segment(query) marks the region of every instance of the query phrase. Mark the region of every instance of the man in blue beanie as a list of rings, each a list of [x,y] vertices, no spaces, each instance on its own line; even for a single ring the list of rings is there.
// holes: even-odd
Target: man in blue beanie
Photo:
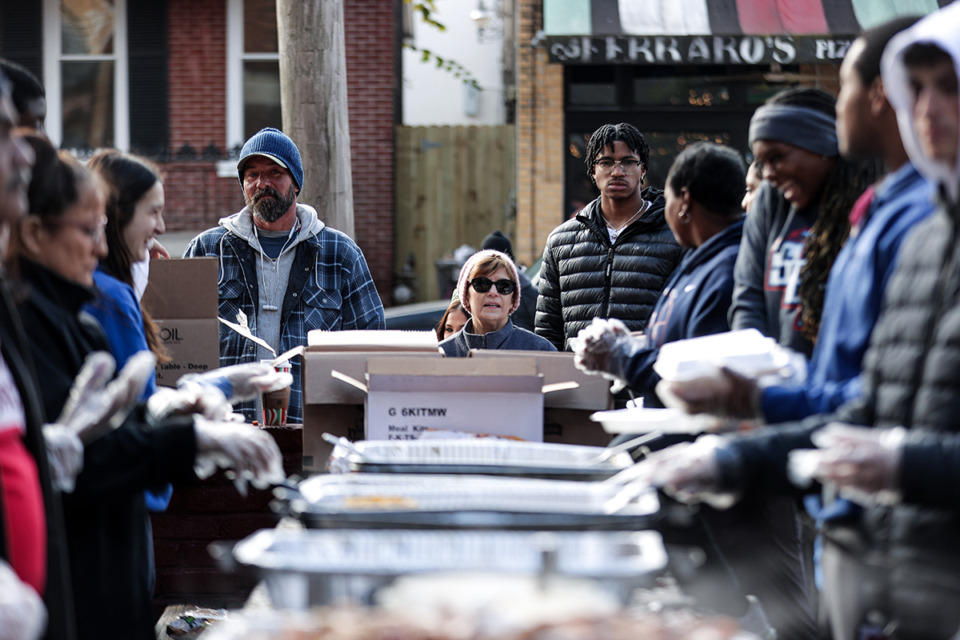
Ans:
[[[220,219],[219,226],[199,234],[188,246],[183,257],[220,257],[219,316],[233,323],[246,324],[251,332],[275,349],[274,353],[221,324],[220,339],[220,364],[224,366],[272,358],[306,342],[308,330],[385,329],[383,307],[362,252],[349,236],[325,226],[312,207],[297,202],[304,175],[299,150],[290,138],[277,129],[265,128],[249,139],[242,148],[237,167],[246,205],[239,213]],[[288,414],[289,423],[302,423],[301,361],[295,358],[292,364],[293,379]],[[249,420],[260,417],[259,400],[234,407]]]

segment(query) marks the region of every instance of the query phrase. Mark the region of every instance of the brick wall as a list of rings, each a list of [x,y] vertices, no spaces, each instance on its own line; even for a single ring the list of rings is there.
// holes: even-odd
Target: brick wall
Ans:
[[[354,192],[355,222],[357,241],[363,251],[383,302],[389,304],[392,296],[394,249],[394,125],[399,120],[398,102],[400,61],[395,43],[396,19],[394,0],[352,0],[344,3],[345,38],[347,54],[348,98]]]
[[[168,605],[185,604],[216,608],[236,608],[241,607],[257,581],[256,576],[245,573],[226,573],[219,568],[206,549],[214,541],[238,541],[257,530],[274,526],[278,520],[268,506],[273,497],[269,491],[259,491],[251,488],[247,498],[241,497],[231,483],[220,473],[192,487],[176,487],[167,512],[152,515],[154,538],[155,562],[157,575],[154,604],[158,617]],[[287,474],[302,474],[302,433],[299,427],[269,429],[284,455],[284,467]]]
[[[519,261],[528,264],[541,256],[546,236],[563,221],[564,166],[564,136],[563,65],[548,63],[545,49],[528,45],[542,27],[542,0],[519,0],[517,95],[516,122],[517,154],[517,212],[515,253]]]
[[[175,155],[189,145],[199,159],[210,146],[211,158],[166,164],[166,217],[168,231],[201,230],[215,225],[219,217],[239,210],[244,202],[236,179],[216,177],[215,153],[224,151],[226,133],[226,3],[221,1],[190,2],[186,0],[169,0],[170,43],[170,149]],[[364,253],[383,301],[389,303],[393,277],[394,156],[393,143],[399,62],[395,46],[395,0],[353,0],[345,5],[345,39],[346,47],[356,239]]]

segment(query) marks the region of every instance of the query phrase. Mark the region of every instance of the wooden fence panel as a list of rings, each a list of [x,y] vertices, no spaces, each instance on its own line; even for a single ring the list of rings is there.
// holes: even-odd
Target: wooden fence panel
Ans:
[[[512,238],[515,213],[515,134],[513,125],[479,127],[396,127],[396,228],[395,246],[396,268],[399,272],[411,254],[414,260],[418,301],[435,300],[445,293],[438,282],[436,262],[448,256],[455,249],[464,244],[478,249],[485,235],[498,228]]]

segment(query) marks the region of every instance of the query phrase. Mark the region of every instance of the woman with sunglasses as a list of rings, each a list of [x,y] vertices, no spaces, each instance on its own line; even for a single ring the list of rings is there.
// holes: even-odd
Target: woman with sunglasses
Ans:
[[[524,329],[514,326],[510,317],[519,307],[520,299],[519,277],[516,266],[506,254],[493,250],[485,250],[477,253],[467,260],[460,272],[457,291],[465,311],[470,314],[470,318],[459,332],[439,344],[441,349],[447,357],[466,357],[471,349],[492,349],[546,351],[556,351],[555,347],[546,339]]]

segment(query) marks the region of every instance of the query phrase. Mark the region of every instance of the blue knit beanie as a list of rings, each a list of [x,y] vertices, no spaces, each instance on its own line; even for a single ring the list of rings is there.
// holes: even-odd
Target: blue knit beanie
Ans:
[[[252,156],[258,155],[266,157],[289,169],[298,191],[302,189],[303,172],[301,157],[298,149],[294,142],[282,132],[274,128],[264,128],[250,138],[242,147],[237,165],[239,179],[242,186],[244,168],[247,161]]]

